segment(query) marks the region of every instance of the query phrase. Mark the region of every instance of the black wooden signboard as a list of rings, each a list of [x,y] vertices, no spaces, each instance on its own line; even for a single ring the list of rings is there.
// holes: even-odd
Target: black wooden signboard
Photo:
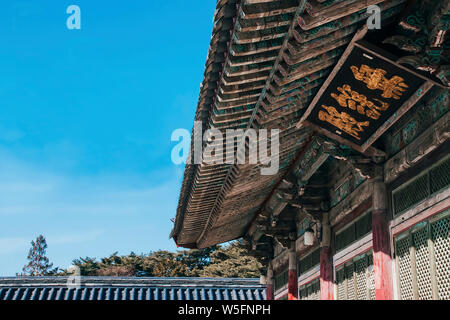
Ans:
[[[361,151],[366,150],[374,141],[373,136],[382,128],[389,128],[389,121],[395,122],[396,113],[411,100],[417,101],[424,94],[422,88],[429,88],[425,84],[427,80],[387,59],[355,43],[349,52],[339,70],[336,71],[334,77],[325,84],[321,91],[320,98],[316,99],[305,114],[305,119],[308,123],[325,130],[335,137],[340,137]]]

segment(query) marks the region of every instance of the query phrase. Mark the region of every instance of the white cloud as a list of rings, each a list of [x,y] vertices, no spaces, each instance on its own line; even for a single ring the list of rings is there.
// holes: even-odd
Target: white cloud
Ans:
[[[167,201],[161,201],[169,197],[176,198],[177,190],[177,173],[166,173],[169,178],[159,185],[152,185],[152,175],[141,176],[108,174],[102,174],[87,176],[51,172],[47,169],[36,167],[14,158],[0,149],[0,217],[21,214],[25,215],[41,213],[48,215],[60,214],[71,215],[101,215],[106,214],[110,216],[141,214],[145,211],[149,214],[167,210]]]
[[[22,238],[0,238],[0,255],[3,254],[7,254],[11,253],[25,250],[29,244],[29,240]]]
[[[100,236],[105,232],[102,230],[92,230],[87,232],[76,234],[78,233],[63,234],[49,235],[46,239],[48,246],[58,246],[72,244],[79,244],[96,240]],[[0,254],[10,254],[10,253],[27,251],[31,245],[31,241],[36,239],[28,239],[21,237],[13,238],[0,238]]]
[[[175,216],[182,170],[174,166],[168,169],[142,175],[125,173],[121,174],[113,173],[79,174],[53,167],[51,163],[40,166],[21,160],[0,146],[0,275],[12,275],[24,265],[31,241],[42,233],[47,239],[49,259],[58,266],[68,266],[73,259],[80,256],[104,256],[116,251],[126,254],[132,251],[143,252],[175,246],[168,238],[172,225],[169,219]]]
[[[104,230],[93,230],[85,233],[75,234],[69,234],[51,235],[47,237],[47,244],[52,246],[57,245],[77,244],[94,241],[99,238],[103,233],[104,235]]]

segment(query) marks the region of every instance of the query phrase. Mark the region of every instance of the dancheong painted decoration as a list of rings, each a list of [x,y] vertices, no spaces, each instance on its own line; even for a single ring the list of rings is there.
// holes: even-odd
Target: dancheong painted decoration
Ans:
[[[407,102],[411,96],[420,94],[419,88],[427,81],[406,70],[395,65],[388,60],[376,56],[360,47],[355,46],[338,72],[323,93],[317,103],[313,107],[308,117],[307,121],[325,129],[344,138],[359,146],[363,146],[375,132],[387,122],[393,114]]]
[[[213,127],[222,130],[245,128],[280,130],[279,169],[277,175],[260,175],[260,166],[252,164],[186,165],[176,218],[171,235],[179,247],[203,248],[240,238],[262,265],[261,273],[266,281],[266,299],[310,300],[399,299],[450,299],[450,154],[450,0],[219,0],[195,120],[201,121],[204,129]],[[370,28],[367,23],[375,7],[380,9],[380,28]]]

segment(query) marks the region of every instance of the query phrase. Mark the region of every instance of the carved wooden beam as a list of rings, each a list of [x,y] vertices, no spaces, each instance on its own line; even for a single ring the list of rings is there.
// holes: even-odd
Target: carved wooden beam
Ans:
[[[405,18],[400,21],[398,30],[402,34],[396,34],[385,39],[382,43],[387,43],[395,46],[401,50],[409,54],[402,57],[397,61],[400,64],[408,65],[420,71],[427,72],[439,79],[444,86],[450,87],[450,70],[449,51],[446,42],[448,43],[448,35],[449,23],[447,18],[450,14],[450,1],[432,1],[424,0],[415,2],[405,14]]]

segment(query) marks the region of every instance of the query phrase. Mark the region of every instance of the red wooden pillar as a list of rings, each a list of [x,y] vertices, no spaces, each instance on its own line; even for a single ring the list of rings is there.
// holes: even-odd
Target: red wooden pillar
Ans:
[[[266,294],[266,300],[274,300],[274,296],[273,277],[273,269],[272,264],[273,263],[269,262],[267,273],[267,277]]]
[[[328,246],[321,248],[320,259],[320,300],[333,300],[334,298],[333,276],[332,253],[331,248]]]
[[[333,300],[334,298],[333,271],[331,243],[331,230],[328,218],[328,213],[324,213],[322,223],[322,236],[320,258],[320,300]]]
[[[297,257],[295,247],[295,241],[293,241],[290,246],[288,254],[289,261],[288,280],[288,300],[297,300],[298,298],[298,286],[297,265]]]
[[[390,237],[388,219],[388,200],[385,184],[379,180],[375,180],[373,183],[373,205],[372,222],[373,244],[373,258],[375,282],[375,294],[377,300],[393,300],[393,282],[392,267],[390,243]]]

